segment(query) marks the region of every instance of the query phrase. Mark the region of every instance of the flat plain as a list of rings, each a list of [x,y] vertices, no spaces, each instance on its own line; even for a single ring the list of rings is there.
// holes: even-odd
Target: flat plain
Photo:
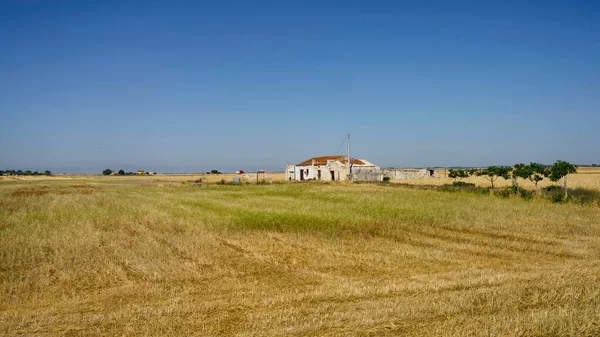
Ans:
[[[280,183],[263,185],[222,185],[183,183],[203,176],[97,177],[88,175],[0,181],[0,334],[10,336],[148,335],[257,336],[547,336],[551,335],[600,336],[600,207],[571,203],[557,204],[541,199],[501,198],[460,192],[452,193],[414,189],[397,185],[363,184]],[[568,177],[570,182],[593,188],[600,180],[600,173],[582,173]]]

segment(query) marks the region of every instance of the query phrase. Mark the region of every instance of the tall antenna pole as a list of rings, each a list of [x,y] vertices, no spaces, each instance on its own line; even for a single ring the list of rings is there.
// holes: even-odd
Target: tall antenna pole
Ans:
[[[350,134],[347,134],[348,140],[348,180],[352,179],[351,178],[351,168],[350,151]]]

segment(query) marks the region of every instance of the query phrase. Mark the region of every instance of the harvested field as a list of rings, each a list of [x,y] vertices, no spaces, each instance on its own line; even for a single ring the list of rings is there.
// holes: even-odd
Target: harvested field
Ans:
[[[578,168],[578,173],[568,175],[568,184],[569,188],[582,188],[600,191],[600,169],[587,168]],[[396,183],[420,185],[434,185],[438,186],[452,184],[453,179],[444,177],[444,170],[438,171],[442,178],[411,179],[403,180],[392,180],[392,183]],[[472,183],[480,187],[490,187],[490,182],[484,177],[477,177],[473,176],[465,179],[460,180],[468,183]],[[519,179],[519,186],[531,190],[535,190],[535,187],[534,183],[528,180]],[[505,180],[500,178],[493,184],[497,187],[507,187],[512,185],[511,180]],[[545,187],[553,185],[558,185],[562,184],[562,180],[558,182],[553,182],[546,178],[538,185],[541,187]]]
[[[180,183],[159,185],[113,184],[122,177],[95,177],[76,180],[0,181],[0,333],[4,335],[116,335],[297,336],[314,335],[337,336],[424,336],[509,335],[532,336],[559,335],[591,336],[600,334],[600,208],[570,204],[553,204],[544,200],[504,199],[465,193],[450,193],[368,184],[186,185]]]

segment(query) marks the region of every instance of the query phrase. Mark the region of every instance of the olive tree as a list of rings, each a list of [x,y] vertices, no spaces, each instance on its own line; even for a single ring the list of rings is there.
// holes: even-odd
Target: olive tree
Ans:
[[[529,179],[529,178],[531,174],[531,169],[528,165],[521,163],[514,165],[511,175],[513,185],[516,189],[517,192],[519,192],[518,179],[519,178],[525,179]]]
[[[507,166],[489,166],[488,168],[480,170],[481,171],[476,172],[476,175],[485,177],[489,182],[490,180],[492,190],[494,190],[494,183],[497,179],[501,177],[506,180],[510,179],[512,168]]]
[[[448,177],[455,179],[467,178],[470,176],[470,172],[469,170],[459,169],[450,169],[448,175]]]
[[[538,183],[544,179],[546,177],[548,177],[549,173],[548,169],[544,165],[539,163],[532,162],[528,165],[529,175],[528,179],[535,184],[536,193],[539,194]]]
[[[564,192],[565,200],[568,196],[567,187],[567,174],[577,173],[577,167],[574,165],[568,162],[560,160],[557,160],[549,170],[549,176],[550,180],[554,182],[558,182],[559,180],[564,178]]]

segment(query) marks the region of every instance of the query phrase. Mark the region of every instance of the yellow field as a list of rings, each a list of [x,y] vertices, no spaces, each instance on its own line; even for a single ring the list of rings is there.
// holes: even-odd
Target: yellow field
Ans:
[[[580,188],[591,189],[600,191],[600,169],[594,168],[578,168],[578,173],[574,174],[568,175],[567,179],[569,188]],[[450,178],[443,178],[444,174],[444,170],[438,171],[442,178],[415,179],[399,180],[393,180],[392,183],[396,183],[420,185],[432,185],[439,186],[448,184],[452,184],[454,180]],[[490,187],[491,185],[489,181],[484,177],[469,177],[471,178],[462,179],[462,181],[475,184],[480,187]],[[532,190],[535,190],[535,184],[528,180],[519,179],[518,182],[520,187]],[[512,181],[500,178],[493,183],[497,187],[506,187],[512,185]],[[540,188],[552,185],[562,184],[562,180],[556,183],[546,179],[539,183]]]
[[[236,177],[247,177],[256,182],[256,173],[243,175],[237,174],[167,174],[123,176],[107,176],[76,174],[62,174],[54,175],[50,178],[45,176],[10,176],[0,177],[0,180],[13,181],[41,181],[50,179],[55,180],[69,180],[83,182],[88,182],[100,179],[105,182],[154,182],[158,183],[163,182],[194,182],[200,179],[205,183],[213,184],[222,180],[229,183]],[[268,173],[264,174],[260,173],[258,177],[259,181],[269,179],[273,182],[284,181],[284,173]]]
[[[370,184],[198,185],[152,181],[164,176],[143,177],[146,182],[126,177],[76,177],[71,179],[12,180],[0,182],[0,334],[8,336],[148,335],[257,336],[471,336],[600,336],[600,208],[573,204],[553,204],[545,200],[507,199],[459,192],[449,193]],[[173,181],[194,180],[176,176]]]

